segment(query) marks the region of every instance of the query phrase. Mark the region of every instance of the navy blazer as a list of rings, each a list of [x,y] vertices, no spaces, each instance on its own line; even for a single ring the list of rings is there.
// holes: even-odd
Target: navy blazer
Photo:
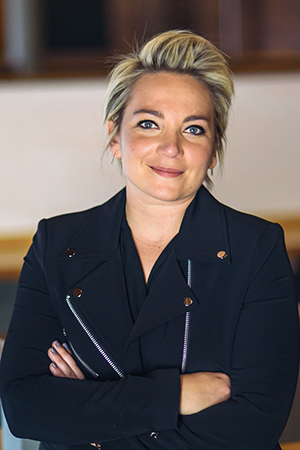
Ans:
[[[153,285],[135,323],[133,323],[128,302],[119,244],[120,231],[125,208],[125,189],[103,205],[89,210],[41,221],[23,266],[14,311],[3,354],[1,368],[1,393],[5,414],[14,435],[43,441],[42,448],[89,450],[91,442],[101,443],[101,450],[121,449],[240,450],[271,450],[280,448],[277,443],[287,420],[294,394],[298,367],[298,318],[291,271],[280,226],[252,216],[238,212],[220,203],[202,186],[185,214],[175,245]],[[180,393],[180,374],[183,370],[187,373],[202,371],[222,372],[230,375],[232,394],[229,400],[189,416],[180,416],[178,412]],[[87,376],[85,380],[55,378],[50,372],[47,351],[54,339],[68,342],[79,365]]]

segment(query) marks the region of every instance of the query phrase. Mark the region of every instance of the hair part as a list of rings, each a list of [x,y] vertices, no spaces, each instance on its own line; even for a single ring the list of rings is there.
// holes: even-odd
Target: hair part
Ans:
[[[173,30],[156,35],[139,49],[129,54],[121,56],[111,73],[105,99],[105,105],[104,122],[113,121],[115,126],[107,139],[104,150],[108,149],[113,138],[119,133],[125,109],[129,102],[136,82],[144,75],[161,71],[180,74],[188,74],[204,84],[208,91],[213,105],[214,114],[216,153],[222,167],[224,151],[226,144],[226,130],[228,123],[228,117],[234,89],[231,73],[226,60],[220,50],[204,38],[190,31],[182,30]],[[213,184],[207,175],[206,183]]]

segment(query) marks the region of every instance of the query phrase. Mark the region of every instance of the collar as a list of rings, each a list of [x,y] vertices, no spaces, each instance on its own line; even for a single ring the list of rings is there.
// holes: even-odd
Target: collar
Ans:
[[[224,206],[213,197],[204,186],[201,186],[192,202],[187,209],[175,242],[175,252],[177,259],[189,259],[211,261],[221,261],[226,264],[231,262],[226,216]],[[119,245],[122,223],[125,212],[126,192],[124,188],[104,204],[83,213],[87,216],[62,251],[61,256],[65,256],[65,252],[67,247],[76,249],[76,257],[88,259],[107,260],[117,249]],[[226,258],[222,259],[219,252],[226,252]]]
[[[187,209],[181,225],[179,233],[176,240],[176,246],[175,251],[178,259],[204,260],[207,261],[218,261],[222,260],[222,263],[230,263],[231,259],[226,218],[224,205],[217,201],[205,187],[201,186],[192,202]],[[221,258],[225,253],[225,257]]]
[[[115,251],[118,247],[120,239],[120,234],[122,226],[123,217],[125,213],[126,192],[124,188],[105,203],[90,210],[78,213],[83,215],[79,225],[71,236],[62,250],[60,256],[66,258],[66,248],[74,249],[76,253],[76,259],[88,259],[107,260]],[[68,223],[66,233],[70,234]],[[72,220],[73,214],[67,216]]]

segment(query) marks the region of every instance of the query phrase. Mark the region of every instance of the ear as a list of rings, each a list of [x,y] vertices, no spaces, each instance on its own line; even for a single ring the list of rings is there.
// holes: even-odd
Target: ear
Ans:
[[[119,136],[117,133],[112,139],[110,142],[109,147],[110,145],[110,151],[113,157],[115,154],[115,159],[120,159],[121,157],[121,150],[119,140]],[[111,120],[107,122],[107,130],[109,136],[113,131],[115,127],[115,123]]]
[[[217,165],[217,153],[216,149],[214,149],[211,159],[210,165],[209,168],[212,169]]]

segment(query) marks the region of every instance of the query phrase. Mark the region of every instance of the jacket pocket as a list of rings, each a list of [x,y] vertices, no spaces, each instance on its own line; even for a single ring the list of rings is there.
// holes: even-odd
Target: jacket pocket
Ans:
[[[121,379],[125,377],[125,373],[113,360],[105,350],[102,345],[98,342],[86,323],[84,321],[77,311],[72,303],[71,298],[68,294],[66,297],[66,301],[69,308],[79,324],[91,341],[101,355],[104,359],[109,365],[118,375]]]

